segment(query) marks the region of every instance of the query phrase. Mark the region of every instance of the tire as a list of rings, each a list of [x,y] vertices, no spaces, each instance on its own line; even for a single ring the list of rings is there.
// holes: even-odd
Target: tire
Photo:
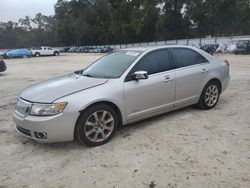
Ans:
[[[35,57],[40,57],[40,53],[35,53]]]
[[[118,126],[118,117],[116,111],[111,107],[105,104],[97,104],[99,105],[92,106],[81,113],[81,114],[76,124],[76,131],[75,133],[77,138],[80,142],[81,144],[85,144],[89,146],[98,146],[106,143],[111,140],[111,139],[115,134],[116,130]]]
[[[6,59],[8,58],[7,54],[3,54],[3,58]]]
[[[54,52],[54,56],[56,56],[60,54],[58,52]]]
[[[215,107],[219,100],[220,94],[220,87],[218,83],[214,81],[209,81],[205,86],[203,90],[198,103],[197,106],[203,109],[209,110]]]

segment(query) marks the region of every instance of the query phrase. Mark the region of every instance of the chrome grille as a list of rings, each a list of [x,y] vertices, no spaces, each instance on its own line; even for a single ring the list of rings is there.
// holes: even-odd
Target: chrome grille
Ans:
[[[23,100],[24,99],[19,99],[16,105],[15,112],[20,115],[23,116],[27,115],[30,109],[31,105],[32,104],[28,102]]]

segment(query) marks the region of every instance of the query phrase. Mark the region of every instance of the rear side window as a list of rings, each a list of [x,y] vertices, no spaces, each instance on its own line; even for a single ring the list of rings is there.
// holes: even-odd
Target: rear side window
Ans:
[[[248,43],[248,41],[246,40],[244,41],[242,40],[238,42],[238,46],[241,47],[246,48]]]
[[[197,52],[194,51],[190,49],[182,48],[173,48],[172,51],[176,61],[176,67],[179,68],[193,65],[208,62],[208,60],[202,56],[202,55]]]
[[[36,47],[32,48],[32,50],[42,50],[42,48],[40,47]]]
[[[150,52],[150,53],[145,55],[135,66],[133,70],[134,72],[137,71],[147,71],[149,75],[170,70],[171,68],[171,63],[170,63],[168,50],[163,49],[165,50],[161,50]]]

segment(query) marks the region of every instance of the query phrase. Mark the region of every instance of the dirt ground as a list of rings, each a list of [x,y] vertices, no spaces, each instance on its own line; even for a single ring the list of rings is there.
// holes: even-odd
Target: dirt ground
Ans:
[[[93,54],[63,54],[58,57],[47,57],[6,60],[8,68],[7,72],[0,74],[0,187],[82,187],[86,188],[95,187],[178,187],[217,187],[222,188],[237,187],[250,187],[250,56],[223,56],[229,60],[231,68],[231,82],[229,88],[223,93],[217,106],[213,110],[205,111],[190,107],[123,127],[109,143],[98,147],[92,148],[81,145],[77,142],[70,142],[51,144],[41,144],[23,137],[15,132],[11,116],[14,108],[18,92],[23,88],[37,82],[80,69],[100,56]]]

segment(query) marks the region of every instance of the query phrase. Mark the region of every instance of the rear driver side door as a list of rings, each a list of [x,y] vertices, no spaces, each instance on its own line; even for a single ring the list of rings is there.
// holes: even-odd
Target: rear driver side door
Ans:
[[[162,49],[150,52],[143,57],[139,61],[132,69],[125,79],[124,85],[124,89],[126,110],[128,122],[132,122],[161,113],[168,110],[172,109],[174,105],[175,91],[175,72],[171,63],[170,54],[167,49]],[[134,80],[131,75],[137,71],[147,71],[149,76],[148,79],[142,80]]]
[[[180,108],[178,107],[187,106],[195,103],[198,102],[201,92],[208,79],[208,75],[210,64],[208,60],[199,53],[192,49],[186,48],[177,47],[171,49],[173,56],[175,64],[176,70],[175,68],[176,76],[176,86],[175,107]]]

